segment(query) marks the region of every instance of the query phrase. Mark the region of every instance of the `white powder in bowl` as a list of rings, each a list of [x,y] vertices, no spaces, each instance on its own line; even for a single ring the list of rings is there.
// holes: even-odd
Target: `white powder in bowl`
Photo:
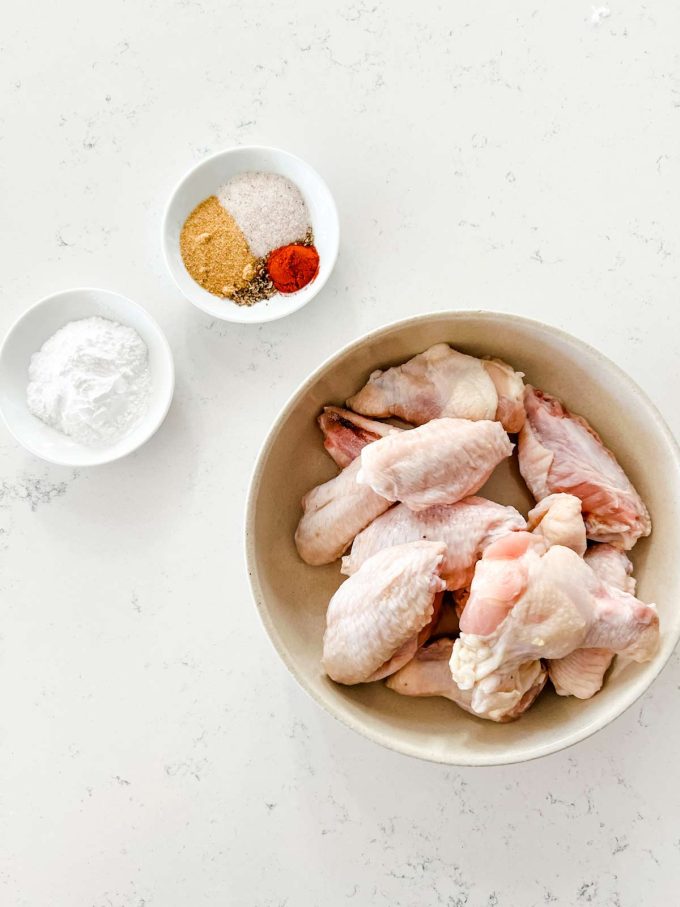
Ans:
[[[91,317],[68,323],[45,342],[39,351],[31,356],[27,397],[29,411],[45,423],[87,446],[99,446],[117,441],[129,432],[147,410],[151,388],[151,378],[146,344],[134,329],[101,317]]]
[[[300,191],[291,181],[276,173],[257,171],[240,173],[218,189],[217,196],[221,204],[235,220],[244,235],[253,255],[259,259],[275,249],[304,239],[311,226],[307,207]]]

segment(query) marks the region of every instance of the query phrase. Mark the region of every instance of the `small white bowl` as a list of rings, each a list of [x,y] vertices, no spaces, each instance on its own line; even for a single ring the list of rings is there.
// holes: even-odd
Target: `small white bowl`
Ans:
[[[198,308],[215,318],[238,323],[260,323],[279,319],[300,309],[319,293],[330,276],[337,258],[339,243],[339,224],[336,206],[328,186],[317,172],[303,160],[285,151],[265,146],[245,146],[227,149],[204,160],[189,172],[176,187],[166,209],[163,225],[163,245],[166,262],[171,275],[183,295]],[[250,306],[240,306],[230,300],[215,296],[204,289],[187,272],[180,253],[179,243],[181,230],[189,214],[201,201],[216,193],[219,187],[231,178],[244,171],[263,171],[277,173],[289,179],[300,189],[309,210],[316,248],[319,254],[319,271],[315,279],[305,287],[293,294],[279,294]]]
[[[174,389],[174,365],[170,347],[159,326],[144,308],[127,298],[112,291],[93,288],[75,288],[45,298],[27,310],[10,329],[0,349],[0,411],[9,431],[20,444],[33,454],[52,463],[71,466],[89,466],[107,463],[127,455],[145,443],[160,427],[169,409]],[[26,400],[30,357],[60,328],[69,322],[93,316],[100,316],[131,327],[137,331],[147,345],[152,381],[151,399],[145,415],[129,434],[112,444],[96,448],[83,445],[47,425],[29,412]]]

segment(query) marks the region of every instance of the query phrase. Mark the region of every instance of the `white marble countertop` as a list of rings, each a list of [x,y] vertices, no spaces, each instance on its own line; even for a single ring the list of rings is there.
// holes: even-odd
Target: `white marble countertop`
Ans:
[[[538,317],[589,341],[631,372],[679,433],[678,195],[680,188],[680,6],[668,0],[649,5],[612,0],[611,15],[594,24],[589,3],[357,2],[186,0],[148,3],[68,1],[8,6],[0,35],[1,330],[38,297],[72,285],[100,285],[118,290],[146,305],[167,333],[177,361],[177,395],[164,427],[138,454],[108,467],[78,471],[46,465],[23,452],[0,430],[1,745],[0,902],[8,907],[242,907],[431,906],[531,907],[546,904],[633,907],[672,903],[680,885],[680,784],[678,780],[680,660],[675,657],[648,694],[615,724],[570,751],[523,766],[481,770],[446,769],[384,751],[327,718],[291,680],[265,636],[250,599],[242,557],[242,513],[250,466],[271,421],[296,384],[337,347],[388,320],[432,309],[486,307]],[[284,321],[252,329],[211,321],[180,298],[163,267],[159,238],[161,212],[175,180],[204,155],[235,143],[276,144],[306,157],[329,180],[343,224],[341,256],[328,286],[308,308]]]

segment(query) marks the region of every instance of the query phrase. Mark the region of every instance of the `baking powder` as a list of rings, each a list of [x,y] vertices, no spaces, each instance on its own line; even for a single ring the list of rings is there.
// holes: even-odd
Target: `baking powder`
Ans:
[[[99,446],[117,441],[130,431],[147,410],[151,388],[151,378],[146,344],[134,329],[101,317],[92,317],[68,323],[45,342],[39,352],[33,354],[30,361],[27,400],[29,411],[47,424],[86,446]]]

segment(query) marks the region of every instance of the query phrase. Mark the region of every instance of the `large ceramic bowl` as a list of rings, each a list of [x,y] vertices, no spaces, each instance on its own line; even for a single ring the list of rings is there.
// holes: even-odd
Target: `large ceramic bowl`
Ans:
[[[657,410],[627,375],[593,348],[559,330],[520,317],[486,312],[450,312],[415,317],[374,331],[337,353],[308,378],[287,403],[267,437],[254,470],[247,511],[246,554],[254,597],[265,627],[277,651],[296,679],[329,713],[372,740],[397,751],[428,760],[459,765],[488,765],[523,761],[563,749],[591,735],[617,717],[645,691],[665,664],[680,634],[680,451]],[[340,404],[364,383],[372,369],[394,365],[443,340],[470,354],[499,356],[526,373],[526,379],[563,399],[567,406],[587,417],[612,449],[649,506],[654,525],[653,536],[640,542],[632,552],[641,599],[658,604],[662,632],[660,649],[650,664],[617,665],[600,693],[588,701],[559,697],[548,690],[518,722],[500,725],[472,717],[445,699],[411,699],[389,691],[381,682],[350,687],[334,684],[323,674],[320,663],[325,610],[331,596],[341,581],[338,563],[323,567],[309,567],[298,558],[292,537],[300,515],[300,498],[310,488],[338,471],[323,448],[315,419],[324,403]],[[509,461],[480,493],[526,511],[532,500]]]

